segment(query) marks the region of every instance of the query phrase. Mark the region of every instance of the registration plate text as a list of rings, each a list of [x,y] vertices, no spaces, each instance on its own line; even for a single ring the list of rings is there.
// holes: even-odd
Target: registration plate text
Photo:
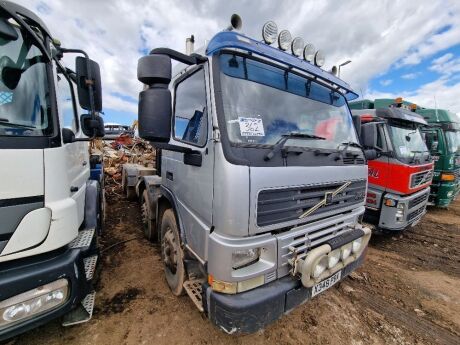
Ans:
[[[312,297],[313,297],[329,288],[339,281],[341,277],[341,271],[338,271],[338,272],[326,279],[313,286],[312,291]]]

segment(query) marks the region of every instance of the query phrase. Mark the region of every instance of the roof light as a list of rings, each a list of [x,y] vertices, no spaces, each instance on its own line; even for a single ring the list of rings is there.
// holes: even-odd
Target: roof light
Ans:
[[[267,21],[263,26],[262,31],[262,35],[263,39],[266,44],[271,44],[275,42],[277,38],[278,32],[278,28],[275,22],[273,21]]]
[[[413,103],[413,104],[410,105],[410,109],[413,113],[414,112],[417,110],[417,105]]]
[[[313,62],[315,54],[315,46],[312,44],[306,44],[306,45],[303,52],[304,59],[309,62]]]
[[[325,61],[325,57],[324,53],[320,50],[318,50],[315,54],[314,58],[314,62],[316,66],[320,67],[324,65]]]
[[[291,44],[291,48],[292,54],[298,57],[299,57],[302,55],[304,47],[305,44],[303,39],[301,37],[298,37],[294,38]]]
[[[279,48],[285,51],[289,49],[290,45],[291,45],[292,37],[289,31],[287,30],[282,30],[279,34],[278,38],[278,42]]]

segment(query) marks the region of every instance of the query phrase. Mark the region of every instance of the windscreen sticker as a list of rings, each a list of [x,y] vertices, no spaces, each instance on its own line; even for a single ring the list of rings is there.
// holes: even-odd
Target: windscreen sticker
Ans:
[[[400,153],[403,154],[403,155],[408,153],[407,147],[403,146],[399,146]]]
[[[265,136],[264,128],[262,118],[254,118],[242,117],[238,117],[239,124],[240,128],[240,135],[243,136]]]

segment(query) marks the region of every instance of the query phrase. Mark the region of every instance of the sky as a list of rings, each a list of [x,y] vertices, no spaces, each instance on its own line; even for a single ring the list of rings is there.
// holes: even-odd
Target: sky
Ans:
[[[261,28],[266,21],[272,20],[277,23],[279,30],[286,29],[322,50],[326,53],[325,70],[348,60],[353,61],[341,69],[341,77],[351,85],[362,98],[394,98],[399,96],[425,107],[435,107],[447,109],[460,114],[460,1],[450,0],[389,1],[377,0],[320,1],[268,0],[263,1],[183,0],[17,0],[16,2],[34,11],[45,21],[53,36],[61,41],[63,47],[83,49],[100,64],[103,86],[104,121],[131,124],[137,117],[137,104],[138,94],[142,87],[136,77],[137,60],[153,48],[166,47],[184,52],[186,36],[195,35],[196,47],[201,46],[215,34],[228,26],[231,14],[238,13],[243,19],[242,33],[261,40]],[[73,67],[73,59],[65,58],[68,65]]]

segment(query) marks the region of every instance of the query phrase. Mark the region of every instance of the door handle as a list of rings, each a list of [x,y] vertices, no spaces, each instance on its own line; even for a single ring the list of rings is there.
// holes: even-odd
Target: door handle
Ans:
[[[70,191],[72,193],[73,193],[77,192],[79,188],[75,186],[71,186]]]
[[[88,165],[87,164],[87,161],[83,161],[82,164],[84,166]]]
[[[173,175],[173,173],[169,171],[167,171],[166,174],[166,178],[171,181],[172,181],[174,180]]]

